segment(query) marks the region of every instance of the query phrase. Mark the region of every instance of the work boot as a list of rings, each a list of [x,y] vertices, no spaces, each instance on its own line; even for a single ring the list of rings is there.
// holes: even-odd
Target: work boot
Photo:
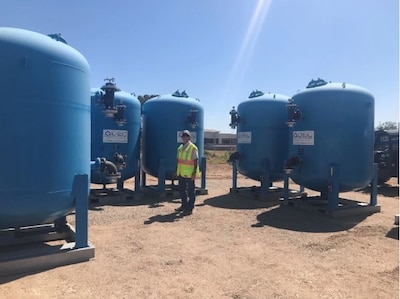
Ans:
[[[179,206],[181,207],[175,209],[176,212],[180,212],[184,211],[183,206]]]
[[[183,216],[188,216],[192,214],[192,210],[185,210],[180,214]]]

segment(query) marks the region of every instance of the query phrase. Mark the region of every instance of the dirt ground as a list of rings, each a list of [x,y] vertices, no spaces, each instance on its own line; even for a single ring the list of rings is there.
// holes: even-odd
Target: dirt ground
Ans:
[[[397,179],[392,179],[387,186],[379,189],[378,203],[382,212],[364,216],[356,216],[339,219],[328,217],[322,213],[299,210],[293,207],[281,206],[278,200],[264,200],[247,197],[243,191],[235,195],[228,194],[232,183],[230,166],[224,165],[209,165],[206,183],[208,194],[197,196],[195,209],[192,215],[184,217],[177,216],[174,211],[180,204],[178,199],[146,192],[146,196],[126,199],[118,197],[101,198],[99,202],[90,204],[89,217],[89,240],[95,247],[95,258],[90,261],[27,274],[0,278],[0,298],[217,298],[319,298],[399,298],[399,259],[398,226],[394,224],[394,215],[400,212]],[[340,194],[345,198],[357,201],[369,202],[368,190]],[[258,182],[238,176],[238,187],[259,186]],[[133,189],[133,179],[125,182],[125,188]],[[148,177],[147,185],[156,182]],[[74,218],[71,214],[68,219],[74,225]]]

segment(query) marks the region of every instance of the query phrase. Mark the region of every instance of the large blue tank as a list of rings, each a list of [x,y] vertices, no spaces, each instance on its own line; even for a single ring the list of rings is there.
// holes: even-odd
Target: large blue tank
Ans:
[[[143,137],[142,166],[143,170],[148,174],[155,177],[159,177],[159,173],[160,167],[165,169],[165,179],[171,179],[176,170],[177,158],[177,147],[181,142],[180,133],[187,128],[191,133],[191,141],[198,146],[200,160],[204,154],[204,111],[202,106],[198,100],[191,98],[184,92],[177,91],[173,94],[159,96],[146,101],[143,106],[142,119],[143,117]],[[160,165],[161,160],[164,165]]]
[[[141,115],[141,105],[139,101],[135,96],[124,91],[119,90],[113,82],[113,80],[109,80],[105,85],[100,88],[95,88],[91,89],[91,138],[92,142],[91,153],[91,158],[93,162],[98,157],[107,159],[108,170],[100,171],[97,169],[93,169],[91,175],[91,183],[107,185],[108,184],[126,180],[135,176],[139,167],[138,163],[140,156],[140,137]]]
[[[284,174],[283,167],[287,158],[288,150],[288,128],[286,124],[287,114],[287,109],[286,107],[289,96],[271,93],[265,94],[260,91],[256,91],[251,93],[248,100],[239,104],[237,110],[238,121],[237,128],[237,151],[239,155],[237,166],[240,173],[252,179],[261,181],[263,175],[269,175],[269,181],[271,182],[283,179]]]
[[[70,213],[74,208],[74,199],[71,192],[75,174],[90,174],[90,101],[89,66],[85,58],[77,51],[71,47],[58,35],[48,36],[26,30],[11,28],[0,28],[0,85],[2,94],[0,102],[0,133],[2,141],[1,151],[2,161],[2,171],[0,175],[0,228],[15,228],[24,226],[49,223]]]
[[[374,162],[378,164],[378,183],[381,184],[389,180],[393,176],[398,177],[399,167],[399,130],[375,130],[374,149]]]
[[[367,186],[373,178],[374,142],[374,98],[370,92],[363,88],[354,85],[343,83],[328,83],[323,80],[319,79],[310,82],[306,89],[295,94],[288,105],[290,132],[289,158],[286,167],[293,170],[290,176],[298,184],[323,193],[329,192],[330,185],[330,177],[333,167],[338,167],[339,193],[358,189]]]

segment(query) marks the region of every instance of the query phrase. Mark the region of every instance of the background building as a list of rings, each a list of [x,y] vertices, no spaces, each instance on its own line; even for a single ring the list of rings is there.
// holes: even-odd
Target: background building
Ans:
[[[220,133],[220,131],[209,129],[205,129],[204,132],[204,149],[207,150],[225,150],[232,151],[236,150],[236,134],[230,133]]]

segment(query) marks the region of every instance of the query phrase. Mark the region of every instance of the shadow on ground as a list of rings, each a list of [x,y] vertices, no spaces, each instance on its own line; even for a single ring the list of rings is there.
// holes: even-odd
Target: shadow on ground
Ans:
[[[399,226],[395,226],[397,227],[393,227],[386,235],[386,237],[394,239],[399,240]]]
[[[326,215],[323,215],[317,212],[304,211],[288,206],[280,206],[276,208],[262,213],[257,216],[258,223],[253,224],[252,227],[258,227],[269,226],[289,230],[303,232],[313,232],[317,233],[322,232],[335,232],[344,231],[352,228],[366,219],[370,215],[360,215],[349,217],[337,218],[333,218]]]
[[[174,222],[178,221],[184,217],[182,214],[175,213],[171,213],[169,214],[162,215],[160,214],[156,215],[149,218],[148,220],[144,221],[144,224],[149,225],[147,224],[151,224],[155,222],[165,223],[170,222]]]
[[[238,195],[226,194],[216,197],[210,198],[204,201],[204,204],[220,208],[233,209],[252,209],[267,208],[281,204],[279,199],[271,200],[265,200],[252,198],[242,197]]]
[[[377,194],[380,195],[388,197],[399,197],[399,186],[396,186],[387,184],[383,184],[377,187]],[[371,186],[368,186],[363,189],[360,190],[360,192],[370,194],[372,190]]]
[[[166,202],[171,202],[180,201],[180,199],[172,196],[163,196],[154,192],[150,193],[146,193],[142,192],[140,195],[136,194],[133,190],[126,189],[119,191],[113,191],[103,192],[96,190],[91,190],[91,193],[89,197],[89,209],[93,211],[99,211],[103,210],[102,206],[137,206],[146,205],[150,208],[156,208],[162,206]]]
[[[205,200],[204,204],[220,208],[233,209],[263,209],[267,208],[268,210],[262,213],[257,216],[257,223],[253,224],[252,227],[258,227],[269,226],[289,230],[303,232],[333,232],[344,231],[352,228],[366,219],[371,214],[366,214],[340,218],[333,218],[325,214],[322,214],[317,211],[313,212],[309,211],[300,210],[290,206],[283,206],[281,200],[263,200],[238,196],[239,195],[226,194]]]

